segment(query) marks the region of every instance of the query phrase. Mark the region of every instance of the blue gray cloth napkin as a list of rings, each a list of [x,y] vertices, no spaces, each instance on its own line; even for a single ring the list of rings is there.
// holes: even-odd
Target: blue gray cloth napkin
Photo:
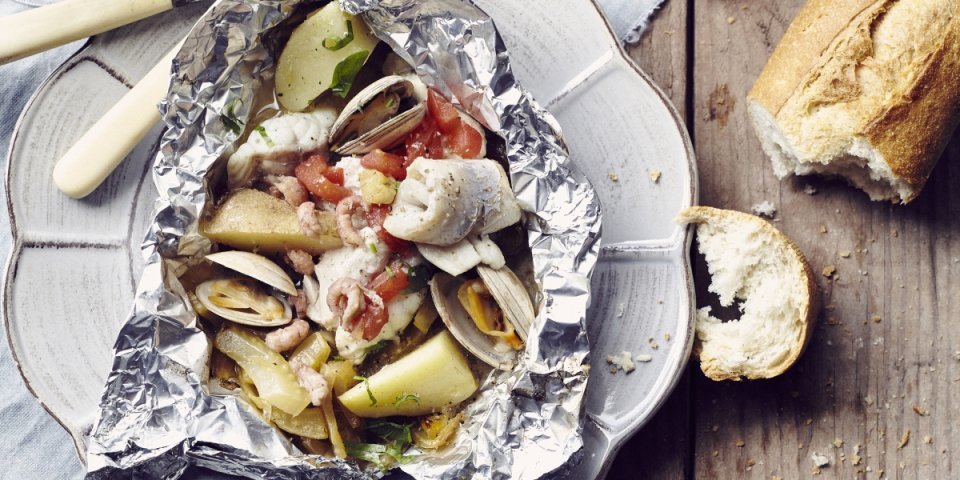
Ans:
[[[4,330],[0,328],[0,382],[4,383],[0,391],[0,480],[82,478],[84,471],[69,435],[42,407],[25,386],[10,354]],[[11,134],[21,113],[32,94],[57,67],[85,43],[80,41],[0,66],[0,167],[5,167]],[[663,0],[598,0],[621,40],[628,42],[636,41],[651,15]],[[0,261],[6,262],[12,245],[6,202],[0,202]],[[57,1],[55,0],[0,0],[0,17]],[[188,476],[195,478],[206,477],[203,473],[191,472]],[[0,182],[0,190],[5,198],[4,182]]]

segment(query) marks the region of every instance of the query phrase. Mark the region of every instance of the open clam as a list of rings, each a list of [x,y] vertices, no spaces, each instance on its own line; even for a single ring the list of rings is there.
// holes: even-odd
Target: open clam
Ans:
[[[281,267],[264,256],[249,252],[241,251],[226,251],[205,255],[208,260],[257,280],[291,296],[297,296],[298,292],[293,281]]]
[[[395,145],[419,125],[426,112],[426,103],[417,98],[414,85],[409,79],[396,75],[390,75],[374,82],[356,95],[347,105],[331,129],[330,142],[333,151],[342,155],[364,154],[376,149],[387,149]]]
[[[201,283],[196,289],[196,297],[210,312],[233,322],[246,325],[262,327],[272,327],[284,325],[292,321],[292,313],[290,305],[284,300],[268,294],[250,279],[217,279]]]
[[[481,266],[477,269],[485,271],[479,279],[463,280],[441,272],[435,275],[431,282],[431,293],[439,316],[456,339],[471,353],[485,363],[499,369],[509,369],[515,364],[517,353],[522,347],[534,317],[533,305],[522,284],[507,266],[497,269]]]

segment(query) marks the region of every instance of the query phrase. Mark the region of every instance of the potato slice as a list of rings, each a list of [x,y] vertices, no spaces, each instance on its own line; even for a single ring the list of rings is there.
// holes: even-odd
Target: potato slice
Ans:
[[[295,208],[287,202],[260,191],[249,189],[241,189],[226,198],[211,216],[200,224],[201,233],[214,241],[228,245],[241,250],[271,253],[282,253],[291,249],[303,250],[315,255],[343,246],[337,233],[335,215],[330,212],[320,212],[318,217],[325,233],[317,237],[307,235],[302,232]]]
[[[276,72],[276,89],[279,102],[284,108],[293,111],[305,111],[315,99],[332,87],[335,94],[345,98],[353,79],[378,42],[362,19],[340,11],[339,2],[333,1],[312,14],[293,31],[278,60]],[[350,32],[354,38],[348,41]]]
[[[343,406],[360,417],[416,416],[438,411],[445,406],[457,404],[470,397],[477,389],[478,385],[460,348],[447,332],[443,331],[426,342],[410,354],[387,366],[338,397]]]

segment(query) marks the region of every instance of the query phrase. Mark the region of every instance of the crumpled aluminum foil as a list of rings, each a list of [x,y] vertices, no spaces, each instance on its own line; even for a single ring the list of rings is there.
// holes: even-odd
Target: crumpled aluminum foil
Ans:
[[[245,119],[262,80],[272,77],[273,59],[263,43],[302,2],[274,0],[219,0],[195,27],[174,61],[170,94],[159,106],[167,127],[154,168],[154,180],[159,193],[155,218],[141,247],[146,263],[132,312],[115,343],[115,357],[87,448],[88,478],[128,477],[177,478],[190,463],[246,477],[295,478],[376,478],[383,474],[374,468],[363,470],[355,462],[304,455],[236,396],[210,394],[207,383],[210,343],[199,327],[175,276],[211,247],[197,231],[198,218],[208,198],[205,179],[224,168],[220,159],[237,138],[219,118],[232,101],[238,118]],[[512,74],[508,54],[488,15],[466,0],[341,0],[341,8],[363,16],[379,38],[412,63],[425,83],[456,97],[469,113],[505,139],[513,186],[524,210],[536,277],[544,295],[520,365],[511,372],[495,372],[484,381],[478,399],[467,407],[465,422],[451,448],[421,456],[401,468],[418,478],[537,478],[561,471],[577,459],[583,443],[580,434],[589,350],[584,321],[590,298],[590,276],[599,253],[601,208],[597,195],[585,177],[570,162],[555,120],[522,89]]]

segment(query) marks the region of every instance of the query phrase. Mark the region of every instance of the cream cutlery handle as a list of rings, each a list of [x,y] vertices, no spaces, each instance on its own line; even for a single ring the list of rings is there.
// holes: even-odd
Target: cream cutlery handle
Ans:
[[[0,64],[2,64],[79,39],[103,32],[173,8],[172,0],[62,0],[57,3],[11,15],[0,17]]]
[[[143,137],[161,119],[156,105],[165,95],[168,88],[171,63],[178,45],[154,67],[74,144],[54,166],[53,179],[58,188],[70,197],[81,198],[92,192],[116,168]]]

